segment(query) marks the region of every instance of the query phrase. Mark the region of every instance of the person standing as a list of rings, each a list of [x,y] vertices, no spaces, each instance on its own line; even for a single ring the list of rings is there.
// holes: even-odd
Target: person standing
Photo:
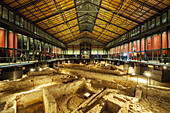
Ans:
[[[167,55],[163,54],[163,61],[165,65],[166,63],[166,56]]]

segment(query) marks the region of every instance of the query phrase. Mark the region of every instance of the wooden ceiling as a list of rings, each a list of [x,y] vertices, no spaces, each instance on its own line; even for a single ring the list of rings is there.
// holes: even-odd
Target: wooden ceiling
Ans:
[[[47,32],[58,39],[66,44],[70,43],[85,36],[96,40],[101,43],[106,44],[113,40],[113,39],[118,37],[152,16],[157,13],[169,6],[170,4],[169,0],[1,0],[11,7],[16,11],[20,13],[27,18]]]

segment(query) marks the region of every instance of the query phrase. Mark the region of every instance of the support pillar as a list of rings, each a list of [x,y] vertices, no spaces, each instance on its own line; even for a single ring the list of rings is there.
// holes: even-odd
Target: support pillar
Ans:
[[[162,31],[160,31],[161,44],[160,53],[160,57],[162,63],[162,61],[163,56],[162,53],[163,53],[162,50]]]
[[[141,39],[139,40],[140,42],[140,58],[139,58],[141,62]]]
[[[13,29],[12,33],[13,31],[13,57],[12,62],[15,63],[16,63],[15,52],[15,37],[16,39],[15,35],[15,31]]]
[[[144,55],[145,53],[144,57],[145,61],[148,61],[147,50],[147,35],[144,36],[145,42],[145,48]]]
[[[127,43],[128,45],[128,51],[127,56],[127,60],[129,60],[129,42]]]
[[[5,46],[7,48],[6,51],[6,62],[9,62],[10,64],[9,53],[8,55],[9,51],[8,53],[9,48],[8,50],[9,46],[9,30],[6,30],[5,37],[5,43],[6,41]]]
[[[170,57],[169,59],[170,55],[170,29],[169,32],[167,27],[167,50],[168,62],[167,60],[168,64],[170,61]]]

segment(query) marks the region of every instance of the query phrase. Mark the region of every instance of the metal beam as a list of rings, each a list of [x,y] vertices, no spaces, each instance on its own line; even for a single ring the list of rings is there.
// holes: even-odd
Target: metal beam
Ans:
[[[114,15],[112,15],[111,18],[106,26],[104,28],[106,29],[103,29],[99,36],[98,35],[97,40],[101,37],[102,33],[106,30],[107,26],[110,25],[111,21],[112,23],[112,19],[116,16]],[[121,7],[118,11],[116,15],[117,15],[118,15],[121,10],[122,10],[129,0],[127,0]],[[120,28],[121,28],[121,27],[120,26]],[[127,29],[127,31],[128,31],[128,30]]]
[[[73,39],[75,41],[72,37],[69,37],[62,39],[65,43],[65,40]]]
[[[66,34],[59,37],[56,37],[59,39],[65,36],[71,34],[69,33]],[[76,31],[71,32],[74,33],[80,30],[76,30]]]
[[[65,24],[65,22],[63,22],[61,23],[56,25],[48,28],[44,30],[48,30],[54,28],[63,24]],[[67,22],[69,22],[73,20],[77,19],[77,17],[66,21]]]
[[[9,6],[1,0],[0,0],[0,4],[5,7],[12,11],[13,12],[21,17],[22,17],[26,20],[30,22],[32,21],[26,18],[20,13],[16,11],[16,13],[15,10],[11,7]],[[16,28],[17,27],[18,29],[17,32],[19,32],[23,33],[23,31],[24,29],[19,28],[21,27],[18,28],[18,26],[14,26],[17,24],[13,24],[15,25],[12,24],[12,26],[11,25],[10,21],[9,23],[8,21],[7,23],[4,21],[6,24],[8,23],[10,24],[6,26],[10,26],[11,26],[11,29],[12,28]],[[59,45],[56,45],[56,43],[48,40],[43,37],[41,38],[43,39],[39,38],[37,39],[39,39],[52,44],[58,46],[60,46],[61,48],[65,48]],[[26,33],[25,31],[25,33],[30,35],[32,37],[36,37],[34,38],[38,37],[42,37],[40,36],[33,34],[35,33],[31,34],[33,33],[29,34],[31,33],[27,31]],[[49,33],[48,33],[43,29],[38,26],[36,26],[46,33],[50,35]],[[62,41],[58,40],[54,37],[53,38],[59,42],[64,44],[65,45]],[[14,1],[17,2],[18,2],[18,0]],[[3,23],[2,21],[1,23]]]
[[[136,9],[140,8],[140,6],[138,7],[132,4],[130,5],[137,8]],[[123,5],[117,1],[114,1],[116,4]],[[129,9],[134,10],[133,8],[129,7],[128,6]],[[113,3],[109,2],[110,4],[115,5]],[[146,13],[147,11],[145,9],[141,9],[144,10]],[[136,13],[137,13],[137,11],[133,12]],[[143,14],[143,12],[138,12],[141,13]],[[148,12],[149,13],[151,14],[151,12]],[[150,15],[145,14],[148,16]],[[126,13],[125,11],[124,13]],[[132,11],[131,13],[133,13]],[[129,15],[128,17],[130,17]],[[137,20],[136,18],[135,20]],[[129,13],[130,13],[130,12],[129,11]]]
[[[69,29],[65,29],[63,30],[62,30],[56,33],[52,34],[53,35],[60,33]],[[70,28],[70,29],[79,25],[77,24],[71,27]]]
[[[68,29],[65,29],[56,33],[52,34],[53,35],[60,33]],[[76,26],[78,26],[78,24],[75,25],[71,27],[70,28],[70,29]],[[87,22],[83,22],[82,24],[85,23]]]
[[[40,19],[40,20],[37,20],[32,23],[36,23],[44,20],[53,16],[54,16],[60,13],[59,12],[68,12],[68,10],[69,10],[75,7],[71,7],[67,9],[62,11],[59,11],[58,13],[55,13],[48,16]],[[104,9],[104,10],[106,10],[106,11],[93,11],[93,12],[112,12],[113,14],[117,14],[117,11],[112,11],[104,7],[100,6],[100,8]],[[120,16],[129,20],[130,20],[136,23],[140,24],[140,22],[136,20],[133,19],[122,14],[118,14]],[[86,5],[88,3],[95,5],[99,7],[98,5],[90,2],[86,2]],[[83,12],[83,11],[70,11],[70,12]],[[80,4],[76,6],[79,6],[83,4],[85,4],[85,3]],[[84,12],[88,12],[88,11],[84,11]],[[90,12],[90,11],[89,11]],[[126,12],[126,11],[125,11]]]
[[[94,39],[87,35],[82,35],[82,37],[81,35],[79,39],[78,37],[78,40],[84,38],[89,38],[94,40],[105,45],[105,44],[108,42],[104,41],[103,42],[98,40],[98,41]],[[67,44],[74,42],[75,41],[71,39],[69,40],[68,40],[64,43]],[[72,40],[72,41],[71,42],[71,40]],[[104,44],[104,42],[105,42],[105,43]]]
[[[72,40],[71,37],[65,38],[63,41],[64,43],[66,42],[64,40],[67,40],[70,39]],[[83,36],[88,36],[88,38],[91,38],[92,39],[90,36],[87,35],[83,35]],[[103,37],[100,37],[107,40],[106,38]],[[97,35],[92,33],[93,35],[97,36]],[[99,40],[93,39],[100,42]],[[105,42],[107,43],[108,42],[103,40]],[[109,42],[110,40],[108,40]],[[104,45],[105,43],[103,43]],[[101,42],[102,43],[102,42]]]
[[[52,28],[56,27],[65,23],[65,22],[63,22],[61,23],[56,25],[48,28],[44,30],[48,30]],[[69,22],[76,19],[78,18],[76,16],[75,18],[73,18],[67,21],[66,22]],[[83,15],[82,15],[78,17],[79,18],[86,15],[87,14]]]
[[[62,41],[69,39],[72,39],[72,37],[70,37],[62,39]],[[70,33],[69,32],[69,34],[70,34]]]
[[[60,13],[62,18],[65,23],[65,24],[70,32],[70,33],[74,39],[75,40],[76,40],[74,36],[69,28],[68,24],[65,19],[65,18],[62,13],[58,12]],[[53,3],[57,11],[59,11],[58,7],[56,5],[55,0],[52,0]]]
[[[146,7],[155,11],[160,12],[160,10],[155,7],[145,3],[145,2],[140,1],[138,0],[134,0],[134,2],[136,2],[140,4],[145,6]]]
[[[79,27],[79,31],[80,30],[80,26],[78,17],[78,13],[76,12],[77,19]],[[75,7],[77,7],[76,0],[74,0],[75,11],[76,10],[77,12],[77,8]]]
[[[59,10],[61,11],[57,11],[61,13],[66,12],[79,13],[83,13],[81,12],[86,13],[95,13],[102,12],[109,13],[107,12],[116,13],[119,11],[113,11],[110,10],[106,11],[108,10],[104,11],[85,11],[87,10],[81,11],[82,10],[78,11],[69,11]],[[140,11],[134,11],[136,12],[132,11],[120,11],[122,13],[143,13]],[[52,13],[56,11],[48,11],[44,10],[46,11],[30,11],[33,12],[37,12],[44,13],[42,12]],[[147,13],[154,14],[156,13],[149,12]],[[102,7],[101,6],[101,8],[102,8]],[[104,7],[103,8],[104,10]]]
[[[1,0],[0,0],[0,4],[5,7],[12,11],[13,13],[14,11],[12,7],[11,7],[3,1]]]
[[[82,35],[80,38],[77,39],[80,40],[78,39],[89,38],[96,41],[105,45],[107,42],[105,43],[101,42],[103,41],[98,41],[89,36],[85,35]],[[68,42],[70,43],[74,42],[72,41],[70,42]],[[67,44],[68,44],[68,43],[67,43]]]
[[[103,35],[105,35],[113,39],[115,38],[103,33]],[[100,33],[99,31],[95,30],[93,31]],[[105,38],[106,39],[110,41],[109,39]]]
[[[108,29],[105,29],[108,31],[118,35],[122,35],[115,32]],[[96,24],[94,25],[98,27],[99,27],[103,29],[104,29],[104,28]]]
[[[107,23],[113,25],[122,29],[128,31],[128,29],[122,27],[115,24],[109,22],[98,17],[96,18]],[[95,17],[89,14],[89,16],[94,17],[95,19]]]
[[[118,35],[122,35],[120,34],[119,34],[113,31],[106,29],[108,31]],[[95,25],[95,26],[99,27],[103,29],[104,29],[104,28],[96,24]],[[93,24],[89,22],[84,22],[80,24],[86,23]]]
[[[67,44],[73,42],[75,40],[69,40],[64,43]]]
[[[89,26],[91,25],[86,25],[90,23],[86,22],[85,23],[87,24],[82,27],[81,28],[82,31],[87,30],[91,32],[90,28],[91,29]]]
[[[100,37],[109,41],[111,41],[105,38],[100,36]],[[98,35],[91,33],[94,35],[98,37]],[[96,41],[98,41],[97,38]]]
[[[57,15],[61,13],[69,10],[75,8],[75,6],[71,6],[73,7],[70,7],[62,11],[58,11],[45,17],[35,21],[33,21],[34,24],[49,18]],[[76,6],[79,6],[83,4],[86,4],[84,3],[80,4]]]
[[[33,8],[38,8],[38,9],[44,5],[50,3],[51,1],[50,2],[48,1],[49,2],[44,1],[45,3],[37,6]],[[31,14],[36,12],[36,11],[39,12],[41,12],[39,10],[35,10],[35,11],[29,11]],[[27,12],[27,10],[22,10],[20,11],[23,15],[23,13]],[[48,5],[45,7],[42,8],[48,8],[49,6],[53,6],[52,5]],[[49,11],[49,9],[47,9],[42,12],[42,13],[45,12]],[[51,8],[50,7],[50,9],[51,9]]]
[[[134,22],[140,24],[140,22],[131,18],[119,13],[118,16],[120,16]],[[100,8],[104,9],[106,9],[104,10],[111,11],[109,9],[102,7]],[[118,14],[116,12],[112,12],[114,14]]]
[[[119,13],[118,15],[122,17],[132,21],[136,23],[140,24],[140,22],[131,18]],[[113,14],[117,14],[117,11],[112,11],[107,8],[101,6],[99,7],[105,10],[113,13]],[[98,6],[97,4],[91,3],[92,4]]]
[[[92,31],[93,31],[95,24],[97,19],[96,19],[98,15],[99,12],[98,12],[97,12],[95,20],[93,24],[93,26]],[[101,6],[102,0],[100,0],[99,8],[98,11],[100,10]]]
[[[108,31],[115,34],[120,35],[122,34],[119,34],[113,31],[106,29]],[[98,27],[99,27],[103,29],[104,29],[104,28],[96,24],[94,25]],[[93,23],[87,22],[83,22],[86,23],[92,24]]]
[[[45,17],[35,21],[33,21],[34,24],[44,20],[57,15],[61,13],[60,12],[56,12],[54,13],[49,15]],[[74,6],[72,7],[70,7],[64,10],[65,11],[67,11],[74,8]]]
[[[37,0],[32,2],[31,2],[22,6],[19,7],[14,10],[17,11],[18,11],[26,8],[32,5],[40,2],[44,0]]]
[[[18,1],[19,0],[15,0],[10,3],[8,5],[12,4]]]

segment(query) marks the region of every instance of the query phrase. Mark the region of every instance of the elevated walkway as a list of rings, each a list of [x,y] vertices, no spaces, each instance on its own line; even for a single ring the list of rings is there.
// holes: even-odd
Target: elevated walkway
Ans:
[[[46,60],[38,61],[39,60],[31,61],[28,62],[28,61],[12,63],[0,63],[0,78],[1,80],[10,79],[15,79],[19,78],[24,74],[28,72],[32,68],[36,70],[38,70],[41,66],[41,68],[48,67],[46,66],[53,68],[55,65],[67,63],[80,63],[84,64],[91,63],[99,63],[103,61],[107,63],[106,64],[118,65],[123,65],[123,68],[129,70],[129,68],[131,68],[133,69],[135,74],[145,76],[145,73],[146,71],[150,73],[151,74],[150,78],[161,82],[170,82],[170,75],[169,77],[170,69],[170,65],[168,64],[160,63],[156,63],[153,61],[137,61],[135,60],[125,61],[117,59],[103,58],[84,59],[70,58],[59,58],[57,59]]]

